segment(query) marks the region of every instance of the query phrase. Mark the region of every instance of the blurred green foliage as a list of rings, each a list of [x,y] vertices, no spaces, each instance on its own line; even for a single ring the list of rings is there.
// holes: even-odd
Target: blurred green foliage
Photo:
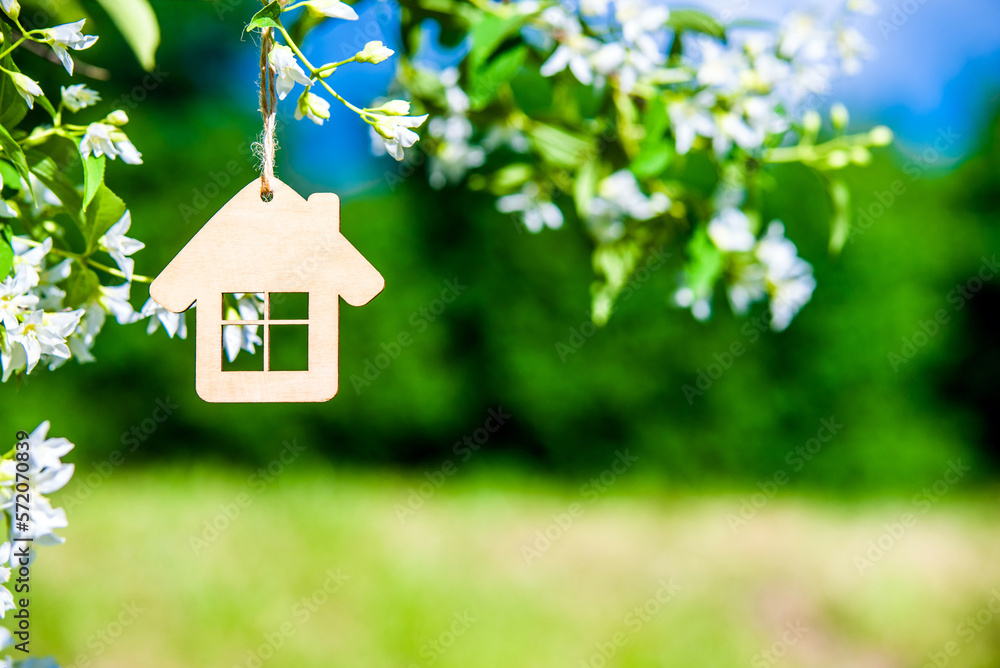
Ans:
[[[757,481],[789,466],[785,455],[817,435],[822,419],[833,417],[845,426],[791,482],[848,489],[912,488],[938,478],[952,457],[975,463],[979,479],[992,475],[985,407],[948,399],[958,369],[984,369],[967,358],[978,338],[974,312],[996,302],[997,286],[991,282],[961,311],[947,301],[949,291],[975,274],[987,249],[998,247],[996,183],[1000,150],[994,140],[964,167],[942,179],[883,152],[872,165],[847,176],[855,209],[869,207],[899,179],[906,190],[834,259],[828,252],[830,205],[821,184],[806,171],[788,167],[782,181],[796,186],[765,191],[766,219],[781,218],[800,245],[800,254],[814,265],[819,288],[788,331],[776,336],[724,311],[706,325],[667,305],[681,259],[676,255],[630,287],[607,326],[591,330],[587,286],[592,280],[589,242],[575,223],[558,232],[529,235],[493,209],[492,199],[467,190],[431,190],[421,169],[397,186],[345,197],[341,230],[386,277],[386,291],[364,309],[341,308],[341,391],[331,403],[315,405],[214,405],[194,395],[194,317],[187,341],[145,336],[144,325],[108,326],[94,350],[99,363],[33,375],[18,388],[6,387],[3,422],[9,433],[52,418],[54,432],[78,443],[76,462],[103,459],[137,428],[142,436],[131,461],[194,458],[266,462],[284,439],[298,438],[333,459],[422,465],[454,457],[453,445],[483,425],[489,408],[500,407],[512,417],[472,460],[478,465],[503,459],[566,474],[604,469],[622,447],[641,456],[645,473],[672,484]],[[137,272],[155,275],[211,214],[257,174],[249,146],[259,129],[259,115],[229,88],[209,85],[212,71],[235,66],[235,52],[255,47],[238,41],[240,10],[217,21],[213,6],[158,7],[165,39],[159,54],[162,83],[151,84],[122,41],[104,37],[87,56],[116,75],[99,86],[105,100],[131,99],[129,133],[146,159],[139,169],[109,162],[108,171],[133,213],[133,232],[148,245],[137,257]],[[943,307],[951,319],[896,372],[887,359]],[[704,393],[689,400],[684,392],[736,343],[744,350]],[[305,195],[329,187],[282,170],[278,172]],[[42,79],[46,90],[59,84],[60,71],[28,64],[25,70]],[[151,420],[158,399],[168,398],[180,407],[162,424]],[[466,287],[438,314],[438,300],[453,282]],[[402,334],[407,342],[384,370],[373,367],[396,349]],[[132,300],[138,306],[147,298],[137,283]],[[297,146],[287,143],[278,157],[285,161]]]

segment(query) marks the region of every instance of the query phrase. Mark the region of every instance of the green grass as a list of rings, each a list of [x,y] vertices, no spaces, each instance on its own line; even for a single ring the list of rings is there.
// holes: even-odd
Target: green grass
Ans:
[[[505,474],[460,476],[450,479],[403,524],[396,509],[424,478],[339,471],[297,463],[261,491],[246,481],[250,472],[208,467],[117,471],[71,509],[66,545],[42,550],[33,568],[33,653],[55,655],[61,663],[110,667],[334,666],[341,668],[596,666],[770,666],[759,653],[781,640],[789,624],[806,630],[788,634],[778,666],[923,666],[952,641],[960,652],[947,666],[996,666],[1000,658],[1000,613],[970,639],[957,628],[965,617],[987,607],[994,587],[1000,588],[1000,512],[993,498],[951,498],[931,508],[861,577],[853,561],[903,513],[914,510],[906,500],[842,504],[779,495],[736,533],[728,526],[727,514],[739,510],[740,496],[671,497],[617,487],[591,503],[572,489]],[[521,549],[577,501],[583,512],[529,566]],[[190,540],[243,493],[251,502],[196,554]],[[65,506],[83,482],[85,472],[53,500]],[[665,603],[655,602],[658,589],[671,581],[681,588]],[[338,587],[327,576],[330,571],[350,577]],[[260,651],[270,635],[276,649]],[[133,618],[123,605],[142,608]],[[314,596],[311,610],[300,601]]]

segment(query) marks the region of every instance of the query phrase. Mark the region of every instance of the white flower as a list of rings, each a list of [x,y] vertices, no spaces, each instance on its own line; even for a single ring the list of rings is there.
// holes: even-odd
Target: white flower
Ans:
[[[689,42],[697,56],[697,68],[696,79],[700,84],[725,93],[732,93],[741,91],[746,74],[750,69],[750,63],[740,47],[734,44],[726,46],[720,44],[711,38],[703,36],[689,37]]]
[[[129,256],[145,247],[144,243],[124,235],[129,230],[131,223],[130,211],[126,210],[124,214],[99,240],[100,248],[109,253],[124,274],[126,281],[131,281],[134,269],[134,260]]]
[[[810,14],[798,12],[793,12],[783,21],[780,41],[779,54],[787,58],[802,59],[809,61],[818,61],[827,57],[831,51],[832,33],[820,27],[816,17]]]
[[[357,20],[358,16],[355,10],[349,5],[339,0],[310,0],[306,4],[306,6],[325,16],[332,18],[338,18],[348,20]]]
[[[85,134],[80,143],[80,151],[85,156],[92,154],[96,156],[106,155],[112,159],[120,155],[123,161],[128,164],[142,164],[141,155],[118,127],[103,123],[91,123],[87,128]]]
[[[129,301],[131,284],[130,282],[115,286],[100,286],[99,290],[100,294],[98,301],[109,314],[113,315],[119,324],[129,324],[141,318],[134,310]]]
[[[14,84],[17,91],[26,102],[29,109],[33,109],[34,98],[44,96],[44,92],[36,81],[27,76],[17,72],[6,72],[10,76]]]
[[[68,73],[72,76],[74,65],[73,60],[66,49],[83,50],[89,48],[97,41],[98,37],[90,35],[83,35],[81,31],[86,19],[82,19],[74,23],[64,24],[41,31],[45,36],[44,41],[50,44]]]
[[[879,9],[878,5],[872,0],[848,0],[847,5],[848,11],[860,13],[868,15],[874,15],[878,13]]]
[[[30,292],[38,283],[38,274],[30,266],[20,265],[15,270],[14,274],[6,277],[0,285],[0,320],[6,330],[14,330],[18,325],[18,316],[22,315],[37,305],[38,297]]]
[[[73,356],[78,363],[87,363],[94,362],[96,358],[92,355],[91,350],[106,320],[106,310],[98,301],[87,305],[84,310],[84,314],[73,334],[67,338],[67,344]]]
[[[430,157],[429,168],[429,183],[436,189],[442,188],[448,183],[454,183],[460,181],[469,169],[482,165],[485,160],[485,150],[480,147],[471,145],[469,141],[473,132],[473,126],[468,119],[460,115],[452,115],[445,118],[437,117],[430,122],[428,130],[431,135],[441,140]]]
[[[47,314],[39,309],[28,314],[17,327],[7,330],[7,343],[10,348],[8,364],[10,370],[25,366],[27,373],[31,373],[43,354],[68,359],[71,353],[66,345],[66,338],[75,328],[83,314],[82,310],[52,314]],[[9,374],[9,369],[5,368],[4,381]]]
[[[539,186],[533,182],[528,182],[523,187],[521,192],[501,197],[496,201],[496,209],[503,213],[520,212],[523,223],[528,230],[534,233],[539,232],[546,227],[553,229],[559,229],[564,221],[563,215],[559,207],[549,200],[541,198]]]
[[[771,326],[774,331],[783,331],[798,312],[810,299],[816,285],[810,264],[798,257],[796,245],[784,236],[784,228],[781,222],[775,221],[769,225],[766,235],[760,240],[755,251],[755,255],[765,267],[765,278],[767,290],[770,296]]]
[[[725,208],[708,224],[708,236],[718,249],[728,252],[746,252],[753,249],[757,240],[751,230],[750,220],[743,211],[733,208]]]
[[[382,139],[386,151],[398,161],[402,160],[404,156],[403,149],[411,147],[419,140],[419,135],[409,128],[419,127],[428,117],[426,114],[421,116],[392,116],[370,113],[366,118]]]
[[[323,98],[312,93],[307,88],[299,98],[294,115],[296,121],[306,117],[314,123],[321,126],[325,120],[330,119],[330,105],[328,101]]]
[[[744,150],[753,150],[761,147],[765,138],[763,132],[754,129],[749,126],[743,116],[736,108],[729,111],[716,114],[716,125],[718,130],[713,139],[713,147],[717,155],[721,157],[728,153],[734,143]]]
[[[731,307],[736,314],[743,315],[747,313],[751,305],[766,297],[765,268],[758,262],[749,262],[734,261],[729,271],[727,290],[727,294]]]
[[[620,89],[626,93],[630,93],[641,76],[653,71],[665,59],[653,42],[646,40],[635,46],[627,46],[618,42],[605,45],[593,56],[591,61],[596,71],[604,75],[608,75],[614,72],[618,75]]]
[[[685,97],[668,105],[667,110],[673,129],[677,152],[682,155],[689,152],[697,136],[712,138],[716,133],[716,125],[710,110],[715,104],[715,96],[709,91],[704,91],[690,98]]]
[[[468,111],[470,105],[470,101],[467,95],[458,85],[459,75],[458,69],[454,67],[450,67],[440,72],[438,76],[445,89],[446,102],[450,111],[456,114],[462,114]]]
[[[355,56],[355,60],[360,63],[368,63],[377,64],[382,62],[396,53],[391,49],[385,47],[381,41],[370,41],[364,46],[363,50],[358,52]]]
[[[150,318],[147,327],[147,334],[153,334],[161,325],[170,339],[177,335],[180,339],[185,339],[187,334],[186,323],[184,313],[173,313],[163,308],[150,297],[142,308],[140,314],[142,318]]]
[[[297,83],[307,86],[311,85],[311,80],[300,67],[291,49],[287,46],[279,44],[274,44],[268,58],[276,73],[275,87],[279,98],[283,100]]]
[[[637,179],[631,171],[623,169],[605,178],[599,183],[597,191],[598,198],[612,204],[625,214],[636,220],[647,220],[666,211],[670,205],[670,199],[663,193],[655,193],[648,197],[640,190]]]
[[[577,79],[585,85],[591,84],[594,78],[593,67],[589,59],[602,46],[598,40],[582,34],[582,27],[577,19],[569,16],[562,8],[553,7],[543,13],[543,20],[553,24],[560,44],[553,53],[540,68],[540,73],[544,76],[548,77],[562,71],[568,67]]]
[[[30,201],[33,214],[37,216],[48,206],[58,207],[62,204],[58,197],[32,173],[29,173],[29,178],[28,182],[22,190],[24,197]]]
[[[586,221],[592,233],[600,242],[610,242],[621,238],[625,232],[624,219],[647,220],[666,211],[670,205],[670,200],[664,193],[655,193],[648,197],[641,191],[633,172],[623,169],[603,179],[598,185],[596,196],[591,201]]]
[[[63,105],[71,111],[76,112],[84,108],[95,105],[101,98],[97,92],[89,88],[84,84],[76,84],[67,87],[65,86],[61,87],[61,96]]]
[[[48,467],[58,468],[64,465],[60,459],[74,448],[74,444],[65,438],[47,438],[51,423],[47,420],[39,424],[28,436],[29,448],[29,471],[36,472]],[[0,557],[0,564],[7,560]]]
[[[375,108],[369,109],[368,110],[392,116],[397,116],[408,115],[410,108],[410,103],[405,100],[391,100]]]
[[[20,5],[18,0],[0,0],[0,6],[6,14],[12,18],[17,18],[20,11]]]
[[[853,28],[844,28],[837,33],[837,45],[841,56],[844,72],[849,75],[856,75],[862,68],[861,60],[873,57],[875,50],[862,35],[859,31]]]
[[[669,18],[669,11],[667,7],[653,3],[648,0],[615,0],[615,17],[622,27],[623,36],[627,42],[634,43],[647,33],[662,29]]]
[[[223,345],[227,358],[230,362],[234,361],[240,351],[245,350],[251,354],[255,353],[255,347],[262,345],[262,341],[258,333],[259,325],[223,325]],[[241,320],[250,321],[259,319],[264,308],[263,299],[263,293],[233,293],[236,300],[235,307],[228,307],[225,320]]]
[[[248,325],[244,326],[236,325],[225,325],[223,328],[223,340],[225,353],[229,362],[233,362],[240,351],[245,350],[253,355],[256,346],[262,345],[262,339],[257,335],[258,325]]]
[[[682,285],[674,294],[672,298],[675,305],[684,308],[690,308],[694,317],[700,321],[706,321],[711,315],[711,291],[710,287],[700,289],[697,291],[686,285]]]

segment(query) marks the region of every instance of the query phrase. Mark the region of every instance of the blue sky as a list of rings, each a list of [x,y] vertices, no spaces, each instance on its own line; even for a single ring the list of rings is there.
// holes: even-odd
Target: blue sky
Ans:
[[[896,130],[901,158],[921,152],[944,130],[959,136],[938,164],[945,167],[961,160],[973,149],[1000,103],[1000,3],[995,0],[882,0],[877,16],[859,16],[858,27],[878,52],[859,75],[837,80],[831,100],[842,100],[852,112],[852,125],[863,127],[883,122]],[[278,136],[283,149],[279,165],[291,179],[348,194],[375,186],[392,159],[370,157],[368,127],[334,101],[331,120],[321,128],[309,122],[287,123]],[[359,50],[366,41],[377,39],[396,49],[398,20],[392,3],[367,0],[356,5],[360,16],[357,22],[331,22],[311,35],[303,49],[314,64],[343,58],[342,52]],[[393,60],[376,66],[346,66],[330,80],[345,97],[361,105],[386,92],[392,81]],[[830,7],[832,2],[809,3],[794,0],[707,0],[683,5],[711,9],[717,14],[732,8],[737,16],[777,20],[795,8]],[[289,121],[295,102],[291,95],[280,104]],[[249,72],[257,67],[256,58],[248,49],[245,66]],[[251,90],[247,92],[248,104],[255,104]]]

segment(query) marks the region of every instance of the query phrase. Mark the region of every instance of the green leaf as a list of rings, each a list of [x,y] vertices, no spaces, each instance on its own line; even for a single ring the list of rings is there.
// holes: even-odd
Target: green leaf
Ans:
[[[702,226],[697,229],[692,236],[686,248],[689,260],[684,272],[687,279],[688,286],[698,293],[711,288],[722,274],[723,264],[722,254],[708,236],[706,227]]]
[[[100,184],[92,200],[86,208],[84,218],[84,235],[86,243],[86,253],[93,253],[97,248],[99,239],[107,230],[123,216],[127,208],[124,202],[104,184]]]
[[[253,16],[250,22],[245,29],[245,32],[255,29],[274,28],[280,28],[279,18],[282,11],[282,7],[279,0],[274,0],[267,5]]]
[[[7,277],[11,270],[13,265],[14,254],[11,242],[11,235],[10,228],[5,225],[0,228],[0,281]]]
[[[38,179],[44,185],[56,195],[62,203],[63,208],[79,225],[83,206],[82,200],[74,185],[63,173],[55,161],[47,155],[37,150],[29,150],[26,155],[30,170]]]
[[[0,79],[0,125],[9,128],[14,128],[27,114],[28,108],[26,103],[18,92],[10,76],[2,75]],[[11,44],[11,31],[5,22],[0,22],[0,34],[3,38],[3,45]],[[11,72],[19,72],[13,61],[12,56],[9,54],[0,61],[0,66]]]
[[[581,168],[574,179],[573,190],[574,202],[578,213],[581,218],[588,216],[590,211],[590,203],[595,195],[599,176],[599,164],[597,160],[590,160]]]
[[[576,167],[582,165],[593,153],[590,142],[578,136],[561,129],[542,123],[535,123],[528,132],[529,137],[538,153],[548,162],[560,167]]]
[[[527,48],[524,44],[515,48],[507,50],[498,55],[476,70],[467,89],[472,109],[479,110],[485,107],[495,98],[500,87],[516,75],[524,62],[527,54]]]
[[[603,282],[597,282],[592,287],[592,309],[591,316],[594,323],[600,326],[606,324],[613,312],[617,298],[630,279],[642,254],[641,248],[635,242],[624,240],[620,242],[598,246],[593,252],[592,263],[596,273],[603,277]]]
[[[513,163],[503,167],[495,172],[490,179],[490,190],[496,195],[506,195],[519,189],[533,176],[534,168],[529,163]]]
[[[498,47],[509,37],[515,36],[523,25],[532,18],[533,14],[526,14],[516,15],[504,18],[494,15],[488,14],[478,21],[474,22],[470,34],[472,41],[472,47],[469,53],[468,62],[470,68],[476,69],[486,62]]]
[[[83,200],[83,206],[87,207],[93,199],[98,189],[103,183],[106,161],[105,156],[95,156],[91,155],[83,158],[84,174],[84,182],[85,186]]]
[[[643,148],[630,165],[631,171],[640,179],[658,176],[669,166],[674,156],[674,150],[668,142],[661,142]]]
[[[92,300],[100,290],[100,281],[96,273],[80,261],[74,261],[70,275],[66,282],[66,304],[71,308],[75,308]]]
[[[836,254],[840,252],[850,236],[851,225],[850,208],[850,192],[846,184],[838,179],[831,182],[830,187],[830,195],[833,206],[833,215],[831,221],[831,234],[829,244],[830,253]]]
[[[722,40],[726,39],[725,27],[715,18],[701,11],[688,9],[671,9],[667,24],[679,31],[686,30],[706,34]]]
[[[26,182],[30,184],[28,164],[24,153],[19,144],[15,141],[6,128],[0,125],[0,148],[2,148],[6,156],[13,164],[19,174]]]
[[[151,72],[155,66],[155,53],[160,41],[160,32],[155,13],[147,0],[97,0],[110,17],[124,37],[144,69]]]

